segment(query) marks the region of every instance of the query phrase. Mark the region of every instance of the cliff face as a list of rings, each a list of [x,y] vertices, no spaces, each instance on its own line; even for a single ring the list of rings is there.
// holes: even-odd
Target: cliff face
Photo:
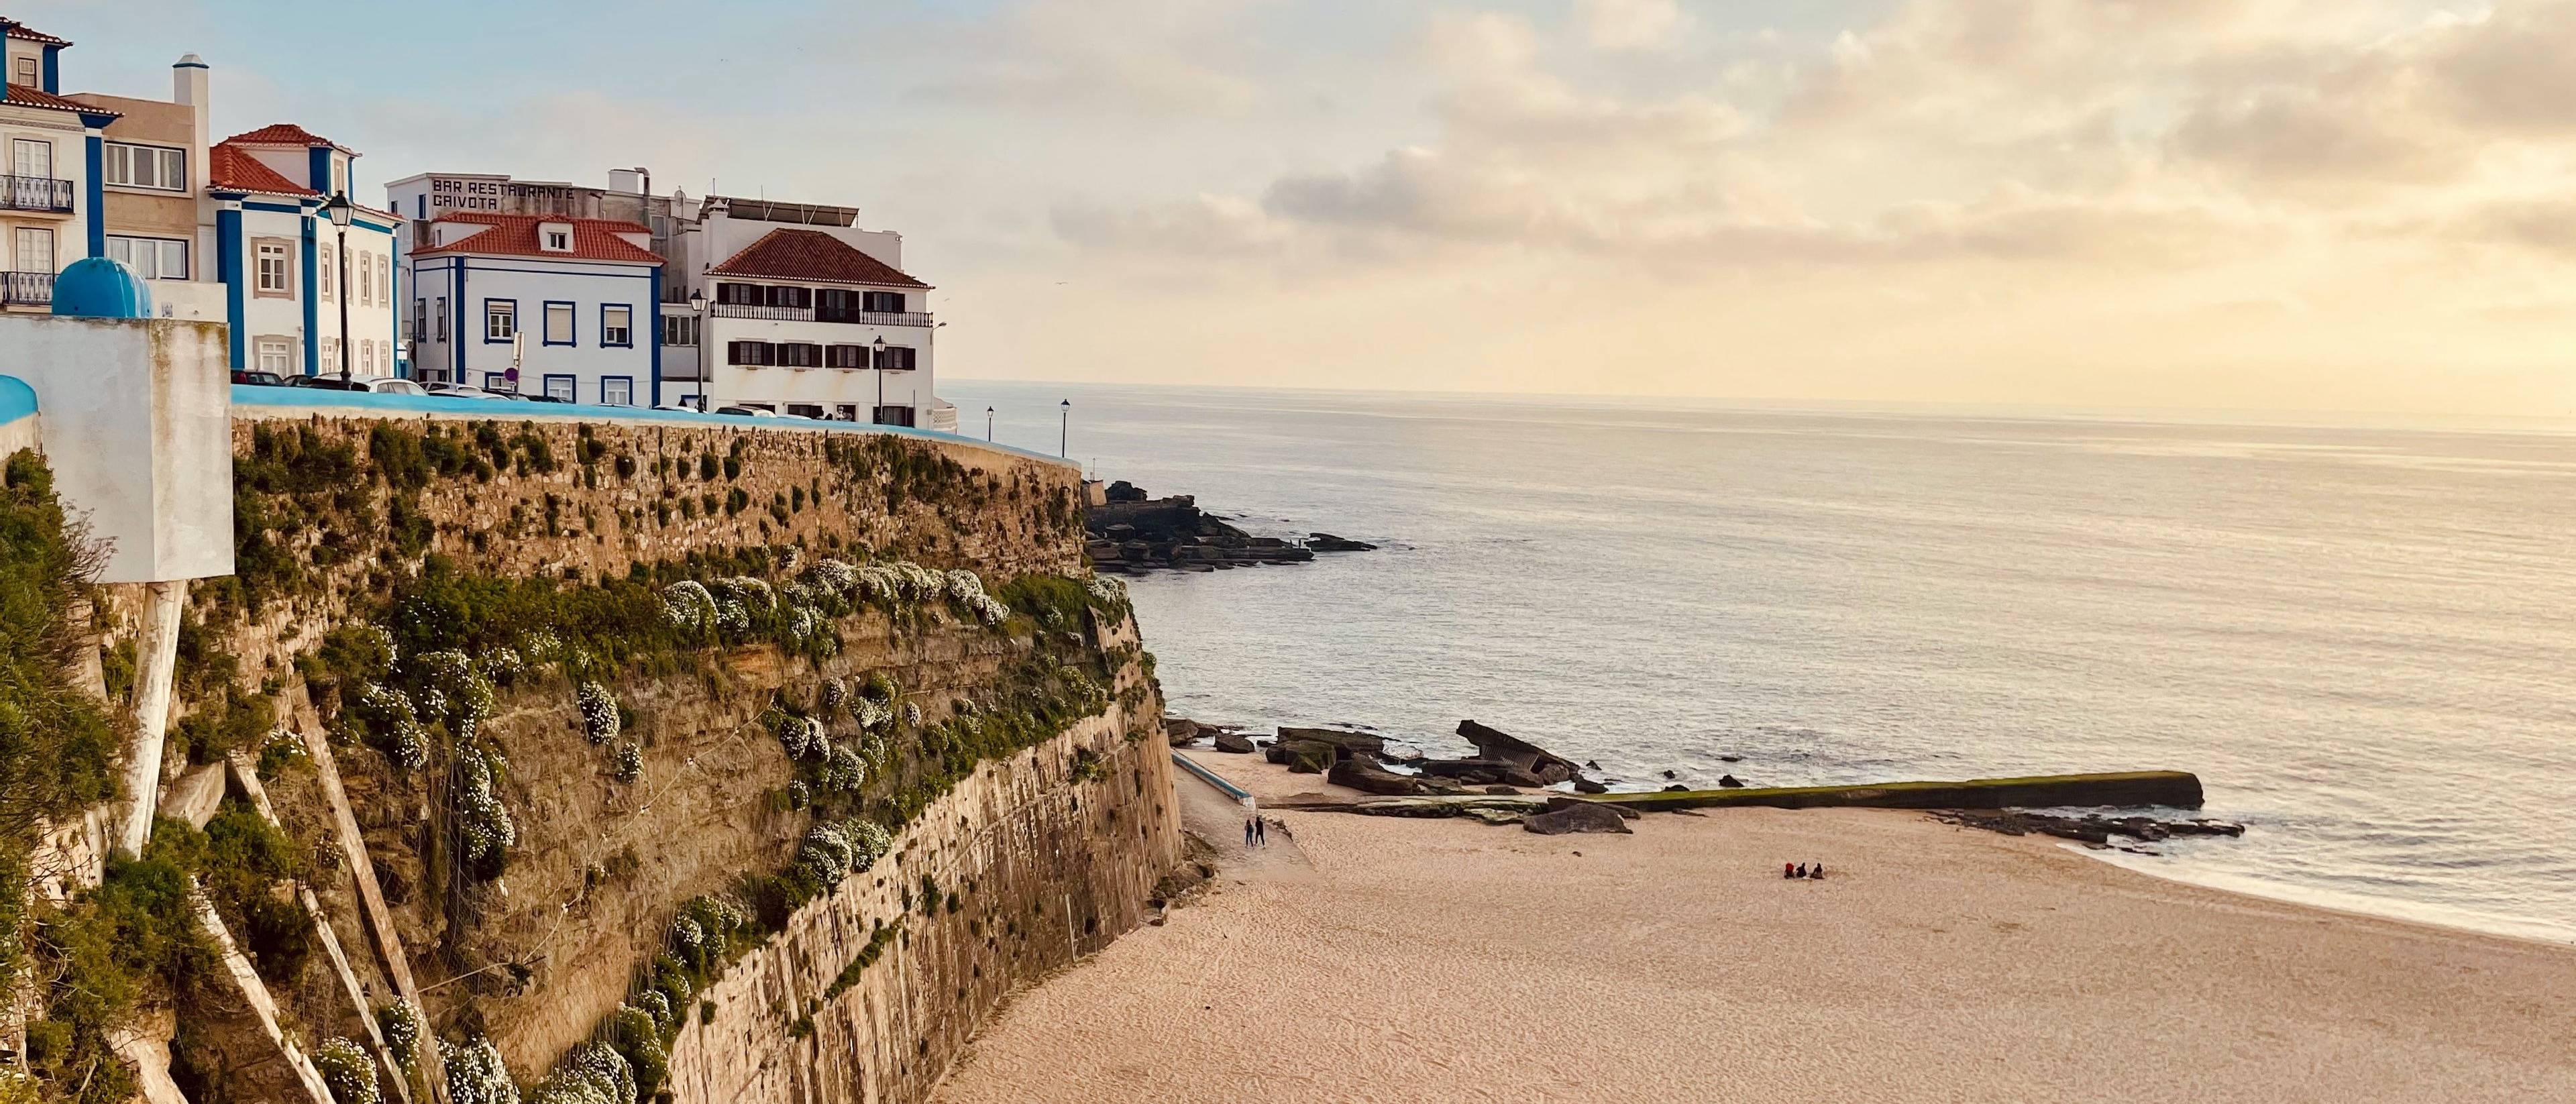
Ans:
[[[449,1053],[377,1068],[389,1098],[474,1097],[494,1055],[534,1100],[569,1100],[584,1071],[614,1064],[644,1097],[725,1102],[918,1099],[1005,992],[1134,927],[1180,850],[1156,687],[1120,590],[1087,578],[1073,468],[968,445],[821,431],[310,418],[236,425],[238,577],[198,584],[183,633],[172,781],[205,775],[240,801],[249,774],[295,852],[335,955],[260,910],[219,900],[302,1054],[342,1037],[406,1059],[400,1033],[370,1030],[408,996]],[[298,1084],[238,1002],[175,983],[177,1083],[195,1100],[292,1098]],[[111,594],[102,647],[111,692],[128,635]]]

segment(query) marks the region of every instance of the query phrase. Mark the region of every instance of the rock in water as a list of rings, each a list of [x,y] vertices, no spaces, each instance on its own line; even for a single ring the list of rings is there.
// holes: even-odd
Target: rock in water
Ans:
[[[1385,770],[1372,761],[1354,757],[1332,764],[1327,776],[1331,782],[1373,794],[1397,796],[1414,794],[1421,786],[1414,777]]]
[[[1173,747],[1183,747],[1193,742],[1201,735],[1201,726],[1193,720],[1177,717],[1166,717],[1164,723],[1168,744]]]
[[[1608,793],[1609,789],[1605,784],[1578,776],[1573,781],[1574,788],[1578,793],[1595,795]]]
[[[1633,832],[1618,811],[1594,803],[1570,803],[1567,807],[1543,813],[1524,816],[1521,821],[1526,831],[1546,835],[1557,835],[1579,833],[1606,833],[1629,834]]]
[[[1257,750],[1251,740],[1238,733],[1227,732],[1216,735],[1214,742],[1215,751],[1231,754],[1252,754]]]
[[[1720,788],[1729,789],[1744,788],[1746,784],[1729,773],[1721,776],[1717,784]]]

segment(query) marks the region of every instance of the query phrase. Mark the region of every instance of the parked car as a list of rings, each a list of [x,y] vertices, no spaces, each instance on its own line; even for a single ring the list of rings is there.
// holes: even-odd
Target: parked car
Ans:
[[[555,396],[543,394],[529,394],[522,396],[526,401],[549,403],[570,403],[570,400]]]
[[[353,381],[362,385],[365,390],[378,394],[421,396],[429,393],[421,385],[409,380],[380,377],[370,377]]]
[[[236,385],[267,386],[285,386],[286,380],[276,373],[254,370],[236,370],[231,373],[231,382]]]
[[[738,406],[725,406],[720,408],[715,412],[719,414],[765,418],[774,418],[781,417],[776,412],[762,408]]]
[[[299,375],[288,378],[288,386],[319,389],[351,391],[363,391],[367,389],[364,384],[356,380],[345,380],[335,375]]]

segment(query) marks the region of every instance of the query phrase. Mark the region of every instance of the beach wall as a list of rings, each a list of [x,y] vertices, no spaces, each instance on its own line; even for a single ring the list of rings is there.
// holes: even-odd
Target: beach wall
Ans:
[[[1077,467],[943,435],[565,410],[493,419],[491,403],[333,404],[237,388],[232,438],[235,573],[189,587],[161,793],[187,793],[195,827],[256,789],[337,948],[327,957],[260,901],[217,898],[264,993],[212,1002],[189,977],[140,978],[179,1091],[194,1100],[273,1096],[281,1046],[245,1008],[273,1006],[302,1054],[343,1038],[401,1053],[388,1009],[416,1007],[426,1039],[490,1049],[514,1082],[533,1088],[586,1043],[616,1047],[675,1100],[895,1100],[921,1097],[1004,993],[1138,925],[1180,849],[1158,690],[1121,590],[1090,580],[1083,556]],[[142,588],[104,587],[94,628],[108,696],[130,696]],[[847,879],[803,874],[818,835],[862,826],[889,829],[893,849]],[[411,1069],[380,1062],[378,1074],[414,1102],[445,1095],[435,1046]],[[713,901],[747,921],[723,940],[679,933]],[[683,625],[673,595],[713,591],[708,620]]]

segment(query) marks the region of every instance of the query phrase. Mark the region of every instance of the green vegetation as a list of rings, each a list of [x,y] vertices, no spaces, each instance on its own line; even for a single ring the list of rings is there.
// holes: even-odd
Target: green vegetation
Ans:
[[[139,859],[111,858],[102,884],[62,908],[40,912],[33,946],[42,964],[37,978],[45,1015],[27,1026],[29,1068],[63,1101],[98,1104],[123,1101],[135,1091],[133,1076],[110,1050],[106,1035],[129,1021],[139,1003],[149,994],[176,992],[180,979],[209,967],[213,948],[195,921],[191,901],[191,876],[224,874],[207,867],[215,852],[207,838],[182,822],[163,819]]]

